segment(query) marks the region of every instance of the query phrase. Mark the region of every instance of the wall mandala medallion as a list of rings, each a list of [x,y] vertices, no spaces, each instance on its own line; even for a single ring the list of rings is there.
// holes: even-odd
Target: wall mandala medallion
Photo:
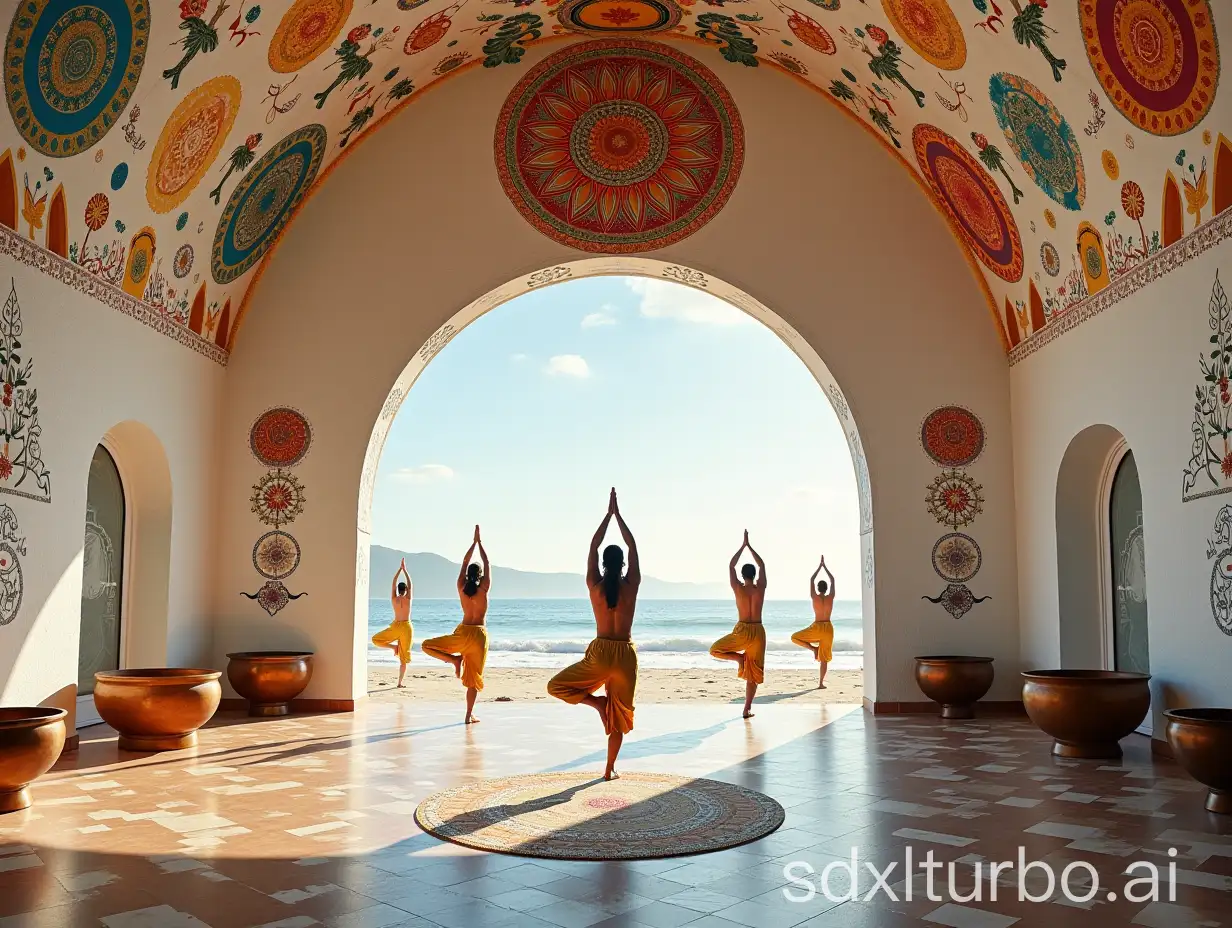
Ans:
[[[1158,136],[1173,136],[1189,130],[1206,116],[1214,100],[1220,71],[1219,50],[1209,0],[1080,0],[1077,8],[1088,58],[1098,80],[1114,105],[1123,115],[1142,129]]]
[[[146,56],[151,20],[148,0],[22,0],[14,5],[15,14],[6,41],[3,69],[6,98],[13,121],[23,138],[37,151],[53,157],[68,157],[91,148],[117,123],[137,85]]]
[[[180,101],[164,126],[155,147],[147,172],[146,195],[151,208],[157,213],[165,213],[174,209],[188,197],[214,162],[225,141],[239,110],[242,92],[239,80],[228,74],[210,80],[193,90]]]
[[[963,407],[950,405],[938,408],[929,414],[922,422],[920,440],[925,453],[940,467],[958,468],[967,466],[975,461],[984,450],[985,434],[983,426],[978,417]]]
[[[821,24],[804,14],[775,0],[775,6],[788,16],[787,21],[789,28],[795,37],[803,44],[824,55],[834,55],[837,51],[837,46],[832,36]]]
[[[951,469],[942,472],[929,486],[926,493],[926,504],[929,511],[939,523],[948,525],[956,529],[971,524],[983,510],[982,486],[962,471]]]
[[[948,582],[961,583],[971,579],[979,570],[982,565],[982,553],[978,544],[970,536],[960,533],[950,533],[943,536],[936,542],[932,551],[932,562],[935,570],[941,578]]]
[[[921,596],[921,598],[933,603],[942,605],[945,610],[955,619],[960,619],[976,604],[981,603],[991,598],[990,596],[975,597],[971,590],[963,583],[949,583],[938,597]]]
[[[241,595],[255,601],[272,617],[282,610],[292,600],[296,600],[307,595],[307,593],[291,594],[281,581],[267,580],[257,592],[252,594],[241,591]]]
[[[1072,129],[1056,108],[1040,90],[1024,78],[1009,73],[997,73],[990,78],[989,88],[990,98],[996,118],[1012,149],[1036,184],[1052,199],[1071,210],[1081,210],[1086,194],[1085,172],[1080,148]]]
[[[251,511],[256,514],[260,521],[277,529],[294,521],[303,511],[306,500],[303,486],[292,474],[276,469],[264,475],[254,486],[250,499]]]
[[[911,48],[923,58],[942,70],[957,70],[966,63],[967,49],[962,29],[946,0],[882,0],[883,9],[895,30]]]
[[[1041,261],[1043,268],[1048,275],[1055,278],[1060,274],[1061,268],[1061,260],[1058,252],[1055,246],[1050,242],[1046,241],[1041,244]]]
[[[211,271],[216,283],[229,283],[248,271],[273,245],[315,178],[327,146],[327,133],[323,125],[311,124],[288,134],[247,170],[233,191],[221,215],[212,250]]]
[[[352,10],[353,0],[296,0],[280,21],[270,42],[268,53],[268,62],[271,69],[279,73],[289,73],[299,70],[331,46],[345,24]]]
[[[557,10],[556,15],[561,26],[569,31],[594,35],[609,35],[613,33],[651,33],[667,31],[678,26],[684,13],[674,0],[566,0]]]
[[[913,131],[913,143],[918,164],[936,199],[977,257],[997,276],[1011,283],[1021,279],[1025,265],[1020,235],[1013,217],[999,189],[982,167],[957,140],[933,126],[919,123]]]
[[[254,567],[261,576],[273,580],[283,580],[298,568],[301,557],[301,550],[298,542],[291,534],[276,530],[263,534],[254,545],[252,556]]]
[[[20,529],[15,512],[6,504],[0,504],[0,627],[9,624],[18,616],[24,595],[24,579],[19,557],[26,555],[27,551],[24,537],[18,534]]]
[[[291,467],[299,463],[307,453],[311,445],[312,431],[307,419],[298,411],[288,407],[276,407],[261,414],[250,429],[250,449],[254,457],[266,467],[277,468]]]
[[[172,268],[174,276],[181,279],[187,276],[191,271],[194,259],[194,251],[190,244],[185,243],[178,248],[173,259]]]
[[[573,45],[541,61],[512,90],[501,112],[495,136],[495,156],[499,179],[513,205],[536,229],[558,242],[591,253],[630,253],[660,249],[688,237],[712,219],[725,204],[739,178],[744,152],[743,127],[732,99],[715,75],[701,64],[668,46],[631,39],[604,39]]]

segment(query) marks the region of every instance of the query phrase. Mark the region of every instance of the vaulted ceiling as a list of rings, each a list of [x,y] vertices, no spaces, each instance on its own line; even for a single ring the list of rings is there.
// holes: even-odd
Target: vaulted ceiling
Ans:
[[[1009,349],[1232,204],[1232,102],[1217,93],[1221,67],[1216,26],[1232,23],[1232,9],[1220,5],[1219,24],[1208,0],[492,0],[180,0],[20,0],[6,37],[3,65],[7,109],[0,122],[0,222],[155,308],[170,324],[223,349],[230,347],[245,294],[296,207],[354,141],[430,85],[469,69],[522,68],[526,49],[555,37],[629,36],[674,40],[722,77],[729,68],[772,68],[812,85],[823,98],[859,119],[928,189],[987,283]]]

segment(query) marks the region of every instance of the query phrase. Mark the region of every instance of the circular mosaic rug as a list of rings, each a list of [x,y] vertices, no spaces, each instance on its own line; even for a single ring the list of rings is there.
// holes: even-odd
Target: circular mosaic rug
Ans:
[[[524,856],[573,860],[649,859],[714,851],[747,843],[775,831],[785,820],[781,805],[764,794],[719,781],[648,773],[625,773],[609,783],[593,773],[545,773],[486,780],[434,794],[421,802],[414,813],[419,826],[436,837],[468,847]]]

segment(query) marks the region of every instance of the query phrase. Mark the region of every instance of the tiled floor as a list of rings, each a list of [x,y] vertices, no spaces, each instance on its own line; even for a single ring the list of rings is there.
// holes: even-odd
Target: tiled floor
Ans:
[[[417,800],[435,790],[482,777],[551,769],[590,769],[602,764],[602,737],[592,712],[562,705],[490,704],[479,727],[457,725],[457,706],[377,703],[356,714],[253,721],[229,715],[204,732],[198,751],[149,756],[117,755],[114,740],[99,730],[36,787],[34,809],[0,818],[0,927],[218,928],[335,926],[339,928],[795,928],[860,928],[1142,925],[1151,928],[1232,925],[1232,822],[1202,811],[1202,791],[1172,764],[1150,759],[1145,740],[1131,741],[1124,763],[1054,761],[1047,741],[1021,719],[945,724],[934,718],[874,719],[857,710],[765,706],[746,724],[729,704],[639,707],[636,731],[625,744],[625,768],[717,777],[767,792],[788,810],[781,830],[743,848],[698,857],[627,863],[559,862],[477,853],[439,842],[419,832],[411,817]],[[987,864],[1017,860],[1020,845],[1027,857],[1061,869],[1085,861],[1099,874],[1100,888],[1094,901],[1019,901],[1017,871],[1001,871],[994,902]],[[981,898],[957,902],[938,869],[930,901],[923,869],[903,880],[907,847],[917,862],[931,850],[936,861],[958,863],[954,890],[964,899],[974,890],[973,863],[984,862]],[[865,865],[892,869],[869,901],[841,901],[851,882],[841,869],[831,868],[828,900],[819,881],[825,865],[849,859],[858,847],[861,897],[877,885]],[[1125,900],[1126,868],[1143,861],[1157,864],[1164,882],[1157,902]],[[792,863],[820,891],[804,902],[804,885],[791,883],[783,867]],[[1033,894],[1046,895],[1046,879],[1037,867],[1025,884]],[[1079,894],[1091,878],[1080,863],[1069,884]],[[1169,899],[1168,864],[1176,865],[1176,899]]]

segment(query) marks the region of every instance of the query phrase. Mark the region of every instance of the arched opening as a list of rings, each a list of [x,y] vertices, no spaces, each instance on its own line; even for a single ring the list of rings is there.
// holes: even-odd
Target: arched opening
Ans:
[[[66,200],[64,195],[63,186],[58,185],[50,200],[48,214],[46,240],[46,246],[49,251],[62,257],[68,257],[68,226]]]
[[[1005,299],[1004,314],[1006,332],[1009,339],[1011,349],[1017,346],[1021,340],[1022,336],[1020,333],[1016,317],[1016,312],[1008,297]]]
[[[229,349],[229,340],[231,321],[231,300],[229,298],[224,302],[214,335],[215,344],[219,347],[225,349]]]
[[[189,318],[189,330],[199,335],[202,334],[206,309],[206,299],[205,284],[201,284],[193,300],[190,311]]]
[[[0,157],[0,224],[15,230],[17,226],[18,208],[18,192],[12,153],[11,149],[5,151]]]
[[[378,466],[394,419],[419,375],[451,340],[482,315],[529,290],[595,276],[669,280],[687,297],[691,288],[722,300],[768,327],[799,358],[820,387],[836,417],[852,461],[859,515],[859,545],[852,544],[855,583],[847,582],[838,594],[844,600],[860,599],[859,625],[862,635],[863,688],[866,699],[872,696],[876,678],[872,586],[873,578],[872,504],[868,467],[850,407],[826,365],[798,333],[764,305],[734,287],[701,272],[646,259],[629,257],[584,260],[551,268],[515,280],[479,298],[453,316],[421,346],[389,392],[369,439],[359,489],[358,537],[356,575],[357,663],[360,667],[369,651],[368,624],[362,621],[369,608],[369,577],[378,569],[372,557],[372,506]],[[372,578],[371,594],[376,600],[386,597],[395,559],[388,564],[380,560],[380,573]],[[781,589],[797,587],[802,598],[808,575],[788,578],[780,571],[773,582]],[[643,554],[644,576],[655,573]],[[841,623],[834,628],[841,641],[843,630]],[[445,553],[451,560],[461,553],[450,550]],[[458,568],[456,564],[450,568],[450,583]],[[726,563],[718,564],[725,582]],[[836,650],[835,669],[842,667]],[[451,609],[456,612],[457,600],[453,599]]]
[[[83,566],[78,664],[77,728],[101,722],[92,699],[96,672],[120,669],[124,666],[124,576],[126,537],[126,511],[125,488],[114,459],[104,444],[96,447],[89,469],[82,562]]]
[[[1176,180],[1171,171],[1168,171],[1164,182],[1161,229],[1162,246],[1166,247],[1180,240],[1184,233],[1184,210],[1180,190]]]
[[[1031,328],[1033,333],[1042,331],[1047,322],[1041,297],[1033,280],[1029,280],[1029,311],[1031,323]]]

